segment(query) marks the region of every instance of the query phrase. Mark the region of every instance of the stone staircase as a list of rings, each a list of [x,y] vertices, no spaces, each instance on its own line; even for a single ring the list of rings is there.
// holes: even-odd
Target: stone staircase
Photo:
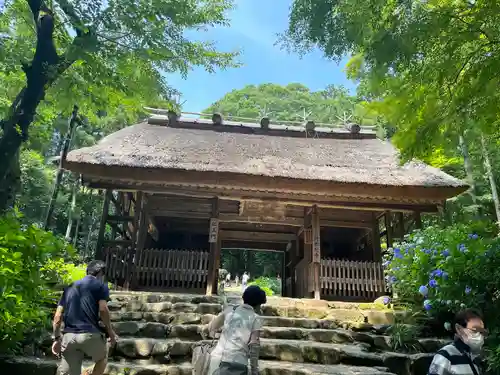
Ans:
[[[393,318],[393,312],[368,308],[358,304],[270,297],[262,310],[264,327],[261,333],[260,371],[262,375],[310,375],[314,374],[347,375],[421,375],[427,372],[432,355],[445,341],[437,339],[419,339],[420,345],[426,353],[412,354],[396,353],[391,351],[386,331]],[[120,338],[115,348],[111,349],[107,375],[191,375],[191,357],[193,344],[201,340],[198,329],[200,325],[209,323],[225,306],[239,303],[239,297],[222,298],[191,295],[126,292],[112,293],[112,300],[109,305],[115,329]],[[18,357],[0,361],[0,373],[22,375],[54,375],[57,363],[50,355],[50,337],[40,347],[37,356]]]

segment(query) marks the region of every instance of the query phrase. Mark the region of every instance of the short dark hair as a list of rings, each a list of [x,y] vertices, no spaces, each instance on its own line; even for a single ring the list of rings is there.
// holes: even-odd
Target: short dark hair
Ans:
[[[256,307],[266,303],[267,302],[267,298],[265,293],[259,286],[255,285],[249,285],[245,290],[242,296],[242,298],[244,303],[253,307]]]
[[[479,319],[483,320],[482,314],[477,310],[475,309],[466,309],[458,312],[455,316],[454,321],[453,330],[456,330],[455,326],[458,325],[465,328],[466,327],[468,322],[473,319]]]
[[[100,260],[95,260],[88,263],[86,271],[87,275],[96,276],[100,273],[105,273],[106,263]]]

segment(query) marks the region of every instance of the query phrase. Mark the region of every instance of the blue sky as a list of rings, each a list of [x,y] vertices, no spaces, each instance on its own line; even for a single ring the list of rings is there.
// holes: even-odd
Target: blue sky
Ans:
[[[239,68],[221,71],[211,74],[201,69],[191,71],[186,80],[177,74],[167,76],[168,83],[182,93],[181,102],[186,101],[182,109],[186,111],[200,112],[225,94],[235,89],[239,89],[249,84],[273,83],[285,85],[289,83],[301,83],[313,90],[319,90],[330,84],[341,84],[350,89],[354,88],[354,84],[348,80],[344,72],[345,59],[339,65],[323,58],[319,51],[315,51],[305,56],[301,59],[298,55],[290,54],[274,45],[278,38],[276,34],[286,30],[289,10],[292,0],[235,0],[236,7],[229,15],[231,22],[231,27],[211,29],[201,35],[194,33],[188,35],[198,39],[209,39],[215,41],[219,50],[229,51],[242,50],[239,59],[244,65]]]

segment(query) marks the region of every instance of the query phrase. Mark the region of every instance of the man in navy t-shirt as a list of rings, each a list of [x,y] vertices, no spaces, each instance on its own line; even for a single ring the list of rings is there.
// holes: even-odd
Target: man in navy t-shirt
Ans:
[[[93,261],[88,264],[86,277],[75,282],[65,290],[55,313],[53,325],[53,338],[54,342],[52,348],[53,353],[61,357],[61,363],[59,369],[59,375],[80,375],[84,355],[90,356],[95,363],[91,375],[103,375],[107,362],[107,349],[104,331],[100,328],[99,321],[103,322],[111,344],[115,345],[117,337],[111,326],[109,310],[107,304],[109,297],[109,289],[103,281],[105,267],[105,263],[101,261]],[[61,334],[61,322],[65,322],[62,336]]]

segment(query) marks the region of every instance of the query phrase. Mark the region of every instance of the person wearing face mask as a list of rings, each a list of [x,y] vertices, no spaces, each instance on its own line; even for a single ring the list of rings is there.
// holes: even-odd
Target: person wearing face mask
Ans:
[[[437,352],[429,368],[428,375],[481,375],[479,356],[482,349],[487,332],[481,315],[478,311],[472,309],[468,309],[457,313],[454,323],[455,337],[453,343],[445,346]]]

